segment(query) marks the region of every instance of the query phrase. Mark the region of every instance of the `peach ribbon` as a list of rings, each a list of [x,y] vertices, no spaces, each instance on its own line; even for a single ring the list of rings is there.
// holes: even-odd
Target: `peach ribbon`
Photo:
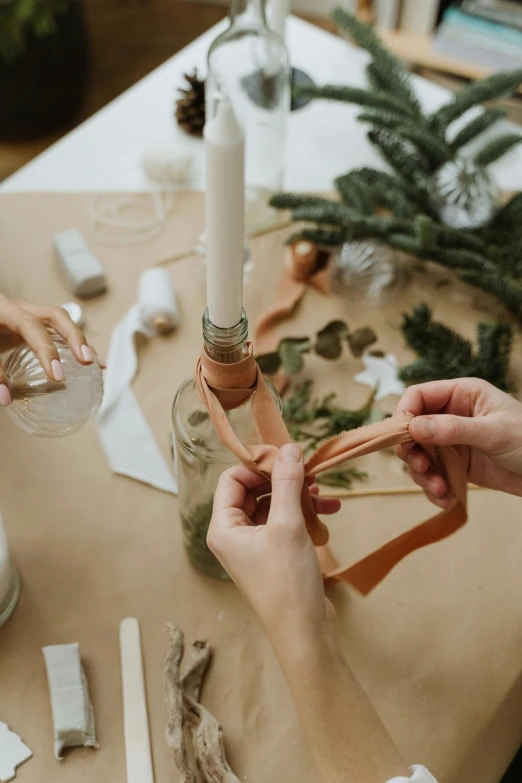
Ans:
[[[291,439],[279,409],[254,358],[251,344],[249,344],[249,355],[239,363],[228,365],[215,362],[203,350],[196,369],[196,386],[220,440],[249,468],[270,480],[278,449]],[[345,568],[339,566],[327,544],[329,536],[328,529],[317,515],[308,487],[303,487],[302,506],[308,531],[317,550],[325,581],[346,581],[364,595],[372,591],[401,560],[418,549],[441,540],[456,532],[467,520],[467,481],[465,467],[454,448],[445,447],[429,453],[433,466],[446,476],[455,503],[449,510],[441,512],[396,538],[351,567]],[[413,416],[406,412],[375,424],[342,434],[320,446],[304,465],[306,476],[316,475],[352,459],[410,441],[409,426]],[[225,412],[240,405],[252,396],[251,409],[262,441],[260,445],[248,445],[241,443],[231,426]]]
[[[307,285],[312,285],[325,294],[330,293],[329,280],[329,274],[327,268],[330,253],[320,249],[311,242],[299,240],[290,247],[287,251],[283,273],[280,280],[275,303],[259,320],[256,329],[256,348],[258,355],[269,353],[276,351],[279,343],[277,328],[278,324],[292,314],[305,292]]]

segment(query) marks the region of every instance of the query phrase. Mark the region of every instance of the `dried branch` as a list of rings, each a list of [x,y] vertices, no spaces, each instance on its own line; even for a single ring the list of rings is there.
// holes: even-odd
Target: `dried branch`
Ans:
[[[184,637],[182,631],[169,623],[166,627],[169,638],[169,645],[164,674],[164,683],[165,697],[168,713],[168,721],[165,734],[167,745],[172,755],[174,763],[180,774],[180,783],[196,783],[196,776],[189,763],[184,735],[185,714],[183,694],[181,683],[180,668],[184,653]]]

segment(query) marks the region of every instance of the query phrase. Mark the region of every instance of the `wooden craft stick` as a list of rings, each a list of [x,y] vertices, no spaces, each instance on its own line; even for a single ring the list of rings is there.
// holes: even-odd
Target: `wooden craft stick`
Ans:
[[[126,618],[120,624],[120,645],[123,692],[124,730],[126,754],[127,783],[154,783],[149,726],[146,699],[139,622],[134,618]]]
[[[371,488],[359,490],[337,489],[321,485],[321,494],[341,499],[359,497],[388,496],[397,496],[413,494],[420,494],[425,491],[419,486],[407,487],[383,488]],[[469,490],[486,489],[472,484],[467,486]]]

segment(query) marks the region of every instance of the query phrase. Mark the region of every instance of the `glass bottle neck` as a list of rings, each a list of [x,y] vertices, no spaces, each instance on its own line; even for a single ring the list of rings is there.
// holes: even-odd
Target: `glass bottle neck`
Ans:
[[[267,26],[266,15],[266,0],[231,0],[230,9],[230,18],[232,26],[238,22],[248,21],[250,24],[254,21],[260,23],[264,26]]]
[[[231,364],[239,362],[248,355],[248,320],[244,309],[242,312],[242,316],[238,324],[229,328],[219,328],[210,322],[208,310],[206,310],[203,317],[203,334],[205,350],[209,357],[215,361],[225,364]]]

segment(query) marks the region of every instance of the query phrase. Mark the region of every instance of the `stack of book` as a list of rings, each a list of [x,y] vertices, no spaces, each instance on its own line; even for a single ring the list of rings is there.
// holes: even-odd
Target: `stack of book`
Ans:
[[[434,38],[434,46],[437,51],[460,59],[464,59],[497,70],[522,68],[522,1],[509,0],[464,0],[460,7],[450,8],[446,12]]]

